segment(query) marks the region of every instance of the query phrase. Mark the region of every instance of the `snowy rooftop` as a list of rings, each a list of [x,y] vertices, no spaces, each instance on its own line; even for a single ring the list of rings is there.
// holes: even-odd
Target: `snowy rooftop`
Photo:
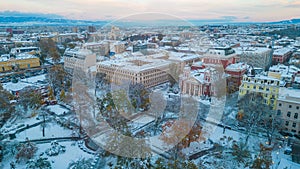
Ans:
[[[28,59],[33,58],[37,58],[39,57],[29,54],[25,53],[21,53],[16,56],[16,60]]]
[[[84,58],[88,55],[94,54],[93,53],[93,52],[89,50],[85,49],[73,48],[75,49],[67,49],[64,54],[64,56],[73,57],[77,57],[79,56],[80,58]]]
[[[83,47],[93,46],[97,46],[107,44],[108,44],[110,43],[105,41],[101,41],[99,42],[91,42],[85,43],[84,42]]]
[[[205,73],[209,73],[215,70],[214,68],[208,67],[209,68],[195,70],[191,72],[192,75],[198,82],[203,83],[207,82],[207,80],[205,80]]]
[[[292,49],[290,48],[286,48],[288,47],[284,48],[278,49],[274,51],[273,55],[284,55],[290,52],[292,52]]]
[[[6,55],[1,55],[0,60],[0,62],[4,62],[9,60],[10,56],[9,58],[9,54],[8,56]]]
[[[169,52],[169,59],[172,60],[182,61],[186,61],[194,59],[200,58],[201,56],[197,54],[189,54],[178,52]]]
[[[152,59],[154,58],[147,56],[143,56],[145,57],[133,57],[116,60],[111,60],[98,63],[98,65],[104,66],[107,67],[112,67],[130,71],[134,72],[138,72],[150,69],[152,69],[164,66],[168,66],[172,62],[161,59]]]
[[[288,73],[286,72],[293,73],[297,73],[299,72],[300,74],[300,69],[292,65],[293,66],[286,66],[282,64],[279,64],[275,65],[271,67],[270,68],[269,70],[273,72],[279,72],[284,73],[282,72]]]
[[[247,64],[240,62],[242,63],[237,63],[228,65],[226,68],[226,70],[231,71],[235,71],[246,70],[248,66],[249,65],[245,65]]]
[[[281,87],[279,91],[279,100],[284,100],[297,101],[299,104],[300,98],[300,89],[287,88]]]
[[[32,46],[28,47],[22,47],[16,48],[12,48],[12,50],[19,50],[17,49],[22,50],[27,50],[25,49],[30,50],[30,49],[32,50],[36,50],[40,49],[37,47]]]
[[[262,53],[267,52],[272,50],[268,48],[258,47],[240,47],[238,48],[234,48],[234,49],[237,54],[248,53]]]

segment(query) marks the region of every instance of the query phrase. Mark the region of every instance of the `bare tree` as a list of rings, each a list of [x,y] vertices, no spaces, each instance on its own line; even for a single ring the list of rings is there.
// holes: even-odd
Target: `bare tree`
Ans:
[[[21,159],[28,160],[32,158],[37,150],[37,149],[36,145],[30,142],[28,138],[27,138],[25,143],[22,144],[17,147],[18,151],[18,154],[17,152],[16,157],[17,161],[20,161]]]
[[[273,136],[275,132],[278,128],[280,123],[276,120],[275,116],[275,112],[271,106],[266,104],[266,101],[262,95],[263,94],[257,93],[249,93],[239,99],[238,103],[239,111],[237,115],[237,118],[239,122],[239,125],[242,126],[246,127],[247,132],[247,136],[245,142],[245,144],[247,144],[249,137],[253,132],[254,129],[256,129],[260,128],[266,131],[268,136],[269,142],[269,144],[271,144]]]

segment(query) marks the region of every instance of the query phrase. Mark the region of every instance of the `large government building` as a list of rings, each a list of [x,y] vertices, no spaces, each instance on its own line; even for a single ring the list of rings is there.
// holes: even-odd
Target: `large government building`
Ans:
[[[169,81],[169,77],[168,73],[171,62],[163,59],[154,59],[148,56],[142,57],[136,57],[126,58],[118,60],[113,60],[101,62],[97,64],[97,72],[104,73],[109,81],[116,84],[120,84],[128,82],[135,84],[139,83],[143,84],[147,88],[152,87]]]

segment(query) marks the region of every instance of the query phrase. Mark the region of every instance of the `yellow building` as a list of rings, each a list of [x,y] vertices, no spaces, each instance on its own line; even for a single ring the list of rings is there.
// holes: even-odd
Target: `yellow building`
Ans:
[[[267,104],[272,106],[275,110],[276,106],[276,102],[277,102],[280,85],[280,81],[278,79],[270,77],[260,75],[252,76],[246,76],[246,74],[243,78],[242,83],[239,89],[239,98],[245,95],[245,94],[253,92],[262,93],[265,99]]]
[[[31,68],[40,67],[40,61],[38,57],[32,55],[26,54],[22,54],[24,55],[19,55],[15,58],[4,58],[0,59],[0,72],[6,72],[18,69],[24,69]]]

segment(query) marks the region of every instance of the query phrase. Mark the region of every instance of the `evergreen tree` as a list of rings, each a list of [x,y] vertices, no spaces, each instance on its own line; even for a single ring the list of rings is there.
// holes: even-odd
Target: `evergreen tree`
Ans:
[[[60,95],[60,100],[64,102],[66,97],[64,89],[62,89]]]
[[[92,167],[92,165],[93,159],[91,158],[85,159],[87,158],[82,158],[77,161],[73,161],[68,165],[68,169],[88,169]]]
[[[51,164],[48,160],[48,158],[40,156],[38,158],[31,160],[30,159],[27,163],[26,169],[52,169]]]

